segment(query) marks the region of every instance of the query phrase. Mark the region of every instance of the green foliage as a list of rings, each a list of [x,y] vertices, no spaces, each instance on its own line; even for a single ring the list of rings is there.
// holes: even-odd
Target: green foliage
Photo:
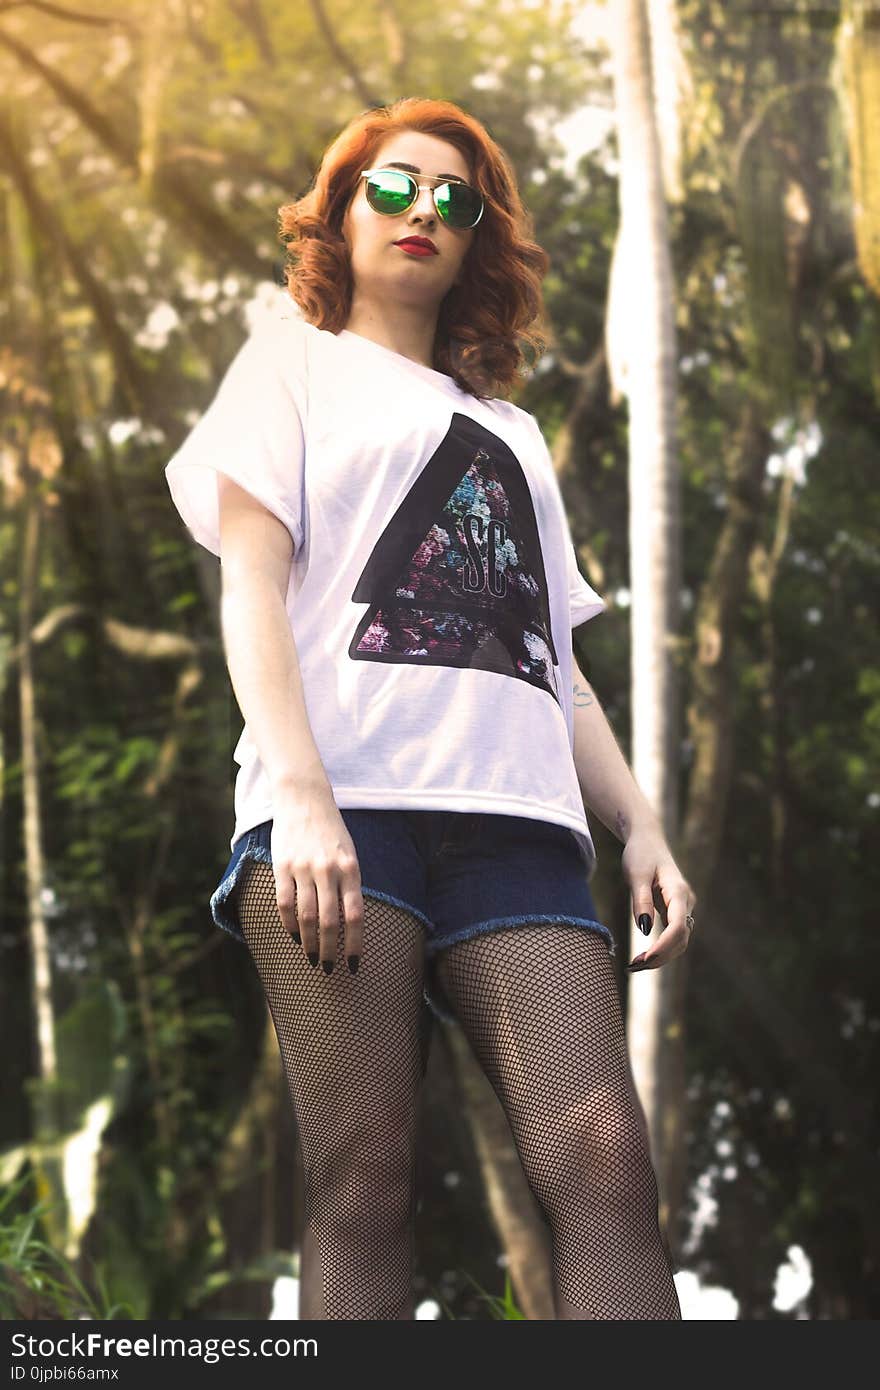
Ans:
[[[33,1175],[28,1173],[0,1193],[0,1320],[30,1320],[38,1317],[67,1320],[85,1318],[98,1320],[134,1316],[131,1307],[110,1302],[101,1269],[92,1270],[94,1293],[83,1281],[73,1264],[46,1244],[40,1233],[42,1222],[50,1206],[45,1200],[16,1213],[13,1206],[32,1183]]]
[[[524,1320],[524,1316],[516,1303],[509,1274],[505,1275],[504,1291],[502,1296],[493,1295],[484,1290],[467,1272],[463,1271],[465,1280],[476,1292],[479,1299],[486,1307],[488,1320]],[[438,1303],[449,1320],[457,1320],[448,1302],[441,1294],[437,1294]]]

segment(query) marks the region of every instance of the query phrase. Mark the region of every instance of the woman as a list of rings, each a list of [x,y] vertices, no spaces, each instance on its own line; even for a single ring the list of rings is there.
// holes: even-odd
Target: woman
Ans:
[[[411,99],[361,114],[329,146],[311,192],[280,212],[292,254],[285,303],[240,349],[207,411],[165,470],[173,499],[196,540],[222,558],[222,623],[230,677],[246,723],[238,746],[232,857],[211,902],[214,920],[248,945],[273,1017],[302,1147],[306,1210],[299,1306],[304,1319],[411,1319],[417,1115],[434,1014],[460,1022],[505,1109],[528,1181],[551,1228],[557,1318],[681,1318],[673,1277],[658,1223],[656,1183],[639,1105],[632,1089],[608,928],[597,920],[588,882],[596,861],[583,798],[622,840],[638,925],[651,932],[655,885],[669,910],[666,928],[633,965],[657,967],[686,949],[692,895],[571,651],[571,627],[600,613],[605,603],[579,574],[557,480],[536,419],[490,391],[516,384],[522,340],[534,341],[547,255],[534,243],[508,160],[477,121],[449,102]]]

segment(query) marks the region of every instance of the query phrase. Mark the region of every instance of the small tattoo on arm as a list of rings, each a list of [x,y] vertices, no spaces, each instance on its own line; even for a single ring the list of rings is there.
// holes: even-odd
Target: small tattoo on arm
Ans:
[[[594,698],[590,690],[583,687],[576,682],[573,689],[574,706],[585,706],[594,703]]]

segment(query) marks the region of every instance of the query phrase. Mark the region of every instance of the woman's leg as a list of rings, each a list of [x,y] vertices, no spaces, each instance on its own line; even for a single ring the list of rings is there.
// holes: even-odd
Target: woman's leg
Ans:
[[[443,950],[437,960],[437,975],[460,1022],[507,1115],[527,1179],[551,1227],[556,1314],[559,1319],[680,1320],[681,1312],[670,1264],[658,1225],[658,1192],[638,1099],[634,1096],[616,980],[605,940],[597,932],[549,923],[501,930],[458,942]]]
[[[272,865],[248,860],[237,885],[239,921],[262,982],[275,1027],[295,1115],[303,1159],[306,1219],[301,1254],[300,1315],[302,1319],[411,1319],[417,1113],[425,1062],[422,1002],[424,942],[421,924],[409,913],[364,894],[364,950],[359,970],[351,976],[344,955],[343,927],[340,923],[336,964],[331,975],[311,964],[280,923]]]

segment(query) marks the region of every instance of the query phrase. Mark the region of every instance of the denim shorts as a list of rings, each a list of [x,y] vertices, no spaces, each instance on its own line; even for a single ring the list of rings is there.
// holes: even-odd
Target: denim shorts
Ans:
[[[494,813],[396,809],[339,809],[354,843],[360,870],[362,894],[406,909],[420,921],[425,933],[425,974],[423,1000],[432,1013],[446,1022],[455,1019],[436,973],[435,956],[449,944],[487,933],[534,923],[564,924],[600,933],[614,955],[614,938],[597,916],[588,880],[589,869],[575,836],[567,827],[541,820]],[[246,858],[271,863],[271,818],[240,835],[233,844],[231,858],[209,902],[214,922],[244,943],[233,890]]]

